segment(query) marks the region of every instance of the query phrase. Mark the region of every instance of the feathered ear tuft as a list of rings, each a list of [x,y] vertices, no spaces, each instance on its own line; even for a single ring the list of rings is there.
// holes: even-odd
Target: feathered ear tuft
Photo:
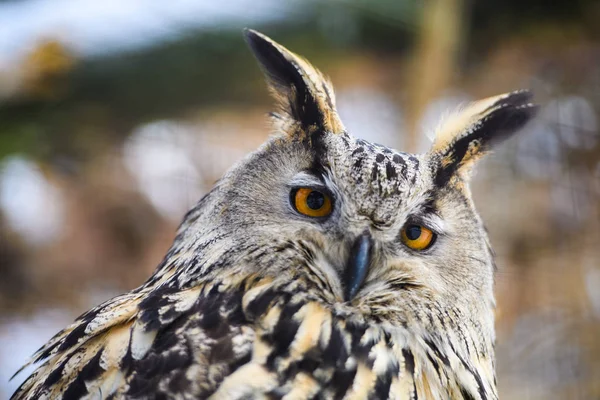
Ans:
[[[443,121],[437,130],[435,139],[429,154],[436,166],[435,181],[438,186],[444,185],[456,174],[466,176],[474,162],[487,152],[496,144],[510,137],[522,127],[536,114],[538,107],[530,102],[532,95],[528,90],[521,90],[482,100],[471,104]]]
[[[288,118],[307,132],[324,131],[322,132],[341,133],[344,129],[335,109],[335,98],[333,90],[327,79],[315,68],[306,61],[264,35],[249,29],[245,29],[244,33],[247,42],[265,74],[270,88],[279,104]]]

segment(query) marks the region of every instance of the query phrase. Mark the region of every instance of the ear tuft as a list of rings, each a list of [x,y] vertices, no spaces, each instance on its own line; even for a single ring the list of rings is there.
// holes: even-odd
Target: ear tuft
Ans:
[[[436,184],[444,185],[457,173],[468,171],[473,163],[492,148],[496,144],[510,137],[522,127],[536,114],[538,107],[530,102],[532,98],[532,93],[524,89],[472,103],[443,121],[437,130],[435,139],[430,152],[430,157],[437,162]]]
[[[264,35],[251,29],[244,29],[244,35],[249,46],[264,72],[271,90],[285,113],[294,123],[298,123],[304,131],[315,130],[338,133],[344,130],[335,108],[335,98],[333,90],[327,79],[315,68],[299,56],[293,53]]]

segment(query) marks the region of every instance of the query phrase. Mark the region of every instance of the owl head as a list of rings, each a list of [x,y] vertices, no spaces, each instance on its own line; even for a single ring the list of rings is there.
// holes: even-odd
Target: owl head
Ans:
[[[441,312],[452,309],[474,319],[487,314],[487,323],[492,324],[494,264],[485,229],[474,207],[469,188],[470,173],[473,166],[494,144],[510,136],[531,118],[536,108],[529,103],[530,93],[519,91],[483,100],[467,106],[441,123],[429,151],[424,154],[409,154],[353,137],[345,128],[337,112],[334,91],[329,81],[306,61],[260,33],[248,29],[246,39],[267,78],[269,88],[277,101],[277,112],[272,113],[276,131],[270,140],[227,173],[216,186],[187,216],[181,228],[174,250],[182,260],[181,284],[207,277],[260,275],[280,280],[305,282],[298,290],[310,292],[332,307],[360,313],[377,320],[403,324],[417,317],[422,310]]]

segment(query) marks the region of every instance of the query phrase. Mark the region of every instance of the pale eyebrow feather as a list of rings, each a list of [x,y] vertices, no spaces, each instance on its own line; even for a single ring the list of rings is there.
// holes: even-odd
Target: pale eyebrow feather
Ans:
[[[436,214],[430,213],[426,213],[421,218],[428,228],[432,230],[439,235],[444,235],[449,233],[448,224],[441,217]]]
[[[325,182],[314,175],[304,171],[293,177],[291,181],[287,185],[288,187],[301,186],[322,186],[320,187],[326,186]]]

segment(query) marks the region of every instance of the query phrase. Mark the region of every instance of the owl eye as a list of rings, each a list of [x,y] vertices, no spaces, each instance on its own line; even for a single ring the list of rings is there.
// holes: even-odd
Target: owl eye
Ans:
[[[401,239],[404,244],[411,249],[419,251],[424,250],[428,248],[432,245],[435,240],[436,236],[431,230],[421,225],[415,224],[408,224],[402,229],[401,234]]]
[[[320,191],[310,188],[299,188],[292,191],[292,202],[295,209],[301,214],[311,217],[325,217],[332,213],[332,203],[329,195]]]

